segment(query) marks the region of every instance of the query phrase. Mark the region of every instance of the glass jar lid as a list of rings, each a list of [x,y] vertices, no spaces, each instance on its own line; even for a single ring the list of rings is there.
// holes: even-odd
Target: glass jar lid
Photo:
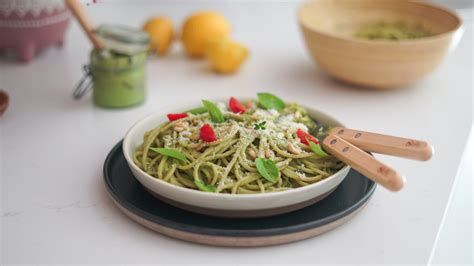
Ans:
[[[100,41],[104,44],[105,48],[116,52],[125,54],[130,55],[141,52],[146,51],[148,47],[150,40],[149,35],[145,32],[134,28],[121,25],[108,24],[104,24],[99,26],[96,30],[96,34]]]

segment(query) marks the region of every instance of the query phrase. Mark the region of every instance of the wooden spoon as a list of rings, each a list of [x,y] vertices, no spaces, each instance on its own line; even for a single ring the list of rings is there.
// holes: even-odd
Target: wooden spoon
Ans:
[[[67,6],[78,21],[81,27],[86,34],[95,49],[100,50],[104,48],[104,46],[97,38],[94,32],[94,28],[93,24],[89,18],[88,19],[87,13],[81,4],[76,0],[65,0],[65,2]]]

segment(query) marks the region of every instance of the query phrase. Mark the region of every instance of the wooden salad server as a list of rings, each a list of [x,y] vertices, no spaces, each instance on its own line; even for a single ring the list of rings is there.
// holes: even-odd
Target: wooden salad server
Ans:
[[[81,27],[86,34],[95,49],[100,50],[104,48],[103,44],[99,41],[94,32],[94,28],[93,24],[89,18],[86,11],[78,0],[65,0],[65,2],[67,6],[71,12],[78,21]]]
[[[389,155],[422,161],[427,161],[433,156],[433,147],[428,143],[424,141],[404,138],[374,133],[339,127],[330,129],[329,134],[337,136],[351,143],[364,151]]]
[[[399,191],[403,186],[406,179],[395,170],[389,166],[379,161],[369,154],[343,139],[339,136],[330,134],[324,137],[320,143],[323,150],[349,165],[356,170],[375,182],[392,191]]]

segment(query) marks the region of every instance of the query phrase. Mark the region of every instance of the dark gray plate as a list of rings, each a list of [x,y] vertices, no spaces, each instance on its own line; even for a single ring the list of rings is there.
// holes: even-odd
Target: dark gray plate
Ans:
[[[193,234],[212,236],[237,237],[258,237],[284,235],[305,231],[329,224],[348,216],[363,206],[374,192],[376,184],[352,169],[345,179],[331,195],[316,204],[290,213],[264,218],[241,219],[221,218],[192,213],[167,204],[148,193],[132,174],[122,153],[122,142],[119,142],[111,151],[105,160],[104,169],[104,178],[106,187],[116,203],[132,217],[146,219],[145,223]]]

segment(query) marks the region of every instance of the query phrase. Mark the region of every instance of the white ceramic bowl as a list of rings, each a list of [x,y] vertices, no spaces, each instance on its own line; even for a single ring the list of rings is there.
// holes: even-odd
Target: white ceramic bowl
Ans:
[[[173,108],[165,108],[159,112],[147,116],[133,125],[124,138],[123,151],[128,164],[133,174],[146,189],[159,198],[175,206],[195,212],[218,216],[231,217],[256,217],[269,216],[293,211],[307,206],[322,199],[335,189],[343,180],[351,168],[347,165],[331,176],[317,183],[291,190],[271,193],[237,195],[227,194],[209,193],[176,186],[151,176],[146,173],[133,163],[133,154],[137,147],[142,144],[144,133],[167,121],[166,113],[178,113],[201,105],[200,100],[186,105],[175,104]],[[324,125],[343,126],[337,120],[313,108],[305,106],[310,116]]]

